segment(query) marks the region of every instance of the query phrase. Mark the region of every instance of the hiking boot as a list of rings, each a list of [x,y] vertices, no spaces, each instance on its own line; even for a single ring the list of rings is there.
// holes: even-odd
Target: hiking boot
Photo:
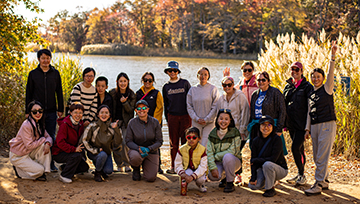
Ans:
[[[64,183],[71,183],[72,181],[73,180],[65,177],[61,177],[63,176],[59,175],[59,180],[63,182]]]
[[[225,178],[221,180],[218,187],[220,188],[224,188],[226,184],[226,178]]]
[[[227,193],[229,193],[235,191],[235,188],[233,182],[226,182],[226,185],[223,191]]]
[[[35,179],[38,181],[47,181],[47,179],[45,173],[43,173],[43,175]]]
[[[201,185],[200,187],[199,185],[199,191],[203,193],[206,192],[207,192],[207,187],[206,189],[205,185]]]
[[[329,188],[329,181],[328,180],[324,180],[326,181],[318,182],[318,184],[322,189],[323,190],[328,190]]]
[[[266,190],[262,195],[265,197],[272,197],[276,195],[276,190],[275,192],[274,186],[273,188]]]
[[[308,196],[321,194],[322,190],[322,187],[320,186],[318,181],[309,189],[305,190],[305,194]]]
[[[136,167],[132,166],[133,172],[132,179],[135,181],[140,181],[141,177],[140,172],[140,167]]]
[[[301,175],[296,175],[295,177],[285,180],[289,183],[292,184],[297,183],[295,182],[299,179],[297,178]]]
[[[240,174],[236,174],[234,181],[234,184],[237,185],[241,184],[242,183],[242,179]]]
[[[169,169],[165,172],[168,174],[176,174],[176,171],[175,173],[174,168],[170,168],[172,169]]]
[[[302,185],[306,184],[306,179],[305,175],[300,176],[302,175],[298,175],[298,179],[297,179],[295,184],[298,185]]]
[[[109,178],[108,177],[108,176],[103,170],[100,172],[103,179]]]
[[[97,182],[102,182],[103,180],[101,176],[101,171],[97,171],[95,170],[94,176],[94,180]]]

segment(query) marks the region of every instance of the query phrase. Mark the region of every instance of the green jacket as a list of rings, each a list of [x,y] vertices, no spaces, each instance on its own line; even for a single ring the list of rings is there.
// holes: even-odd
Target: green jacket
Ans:
[[[218,168],[215,163],[216,162],[221,162],[224,155],[228,153],[230,153],[237,157],[237,158],[241,159],[241,150],[240,152],[241,140],[240,133],[238,129],[234,127],[235,128],[229,128],[228,131],[222,139],[219,138],[217,134],[217,130],[215,127],[210,133],[208,139],[207,147],[208,167],[210,171]]]

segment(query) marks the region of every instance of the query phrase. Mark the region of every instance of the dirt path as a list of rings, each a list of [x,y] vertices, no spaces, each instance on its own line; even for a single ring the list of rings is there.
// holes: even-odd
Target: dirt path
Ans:
[[[337,157],[333,158],[331,162],[337,162],[331,166],[330,190],[325,190],[321,195],[309,197],[304,194],[303,190],[309,188],[313,181],[311,179],[314,169],[311,155],[309,155],[307,166],[308,185],[296,188],[286,183],[284,178],[280,183],[280,185],[276,186],[277,195],[272,198],[265,198],[261,195],[263,191],[253,191],[244,186],[237,187],[235,192],[227,194],[222,192],[218,187],[218,182],[207,182],[208,193],[200,193],[195,184],[191,183],[189,186],[188,196],[180,196],[180,187],[177,175],[158,175],[158,179],[153,183],[148,183],[144,181],[134,182],[131,178],[131,173],[123,173],[117,172],[110,176],[105,182],[100,183],[93,181],[93,175],[89,173],[82,175],[77,175],[72,184],[64,184],[58,180],[58,173],[49,173],[47,182],[24,180],[15,178],[10,162],[4,157],[0,157],[0,203],[93,203],[205,203],[305,203],[313,204],[330,203],[360,203],[360,187],[359,178],[360,166],[358,160],[347,162]],[[249,150],[245,147],[244,156],[244,173],[241,175],[246,184],[250,175],[248,159],[249,159]],[[163,169],[166,169],[169,165],[169,152],[162,149]],[[295,174],[295,169],[291,156],[287,156],[290,172],[287,179]],[[335,166],[342,165],[342,169]]]

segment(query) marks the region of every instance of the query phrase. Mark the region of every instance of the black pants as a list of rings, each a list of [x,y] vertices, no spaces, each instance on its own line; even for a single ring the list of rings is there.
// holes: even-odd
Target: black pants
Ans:
[[[290,135],[292,140],[292,151],[295,163],[298,169],[299,176],[300,175],[304,175],[304,168],[306,161],[305,153],[304,151],[305,131],[303,130],[289,130]]]
[[[62,152],[57,155],[53,155],[53,159],[58,163],[66,163],[64,168],[62,169],[61,176],[67,178],[71,179],[76,173],[87,172],[89,168],[88,163],[87,165],[84,152],[78,152],[70,153]]]

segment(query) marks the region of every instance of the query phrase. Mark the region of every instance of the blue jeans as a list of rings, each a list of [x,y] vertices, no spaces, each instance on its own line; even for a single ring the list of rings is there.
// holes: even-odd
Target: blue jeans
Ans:
[[[51,137],[53,140],[53,144],[55,141],[55,136],[57,117],[57,113],[55,112],[47,112],[49,113],[45,113],[45,128],[47,132]]]
[[[111,154],[109,156],[106,152],[102,151],[99,154],[95,155],[88,151],[87,154],[88,158],[92,160],[94,165],[95,165],[96,171],[102,171],[106,174],[111,174],[113,171],[113,164]]]

